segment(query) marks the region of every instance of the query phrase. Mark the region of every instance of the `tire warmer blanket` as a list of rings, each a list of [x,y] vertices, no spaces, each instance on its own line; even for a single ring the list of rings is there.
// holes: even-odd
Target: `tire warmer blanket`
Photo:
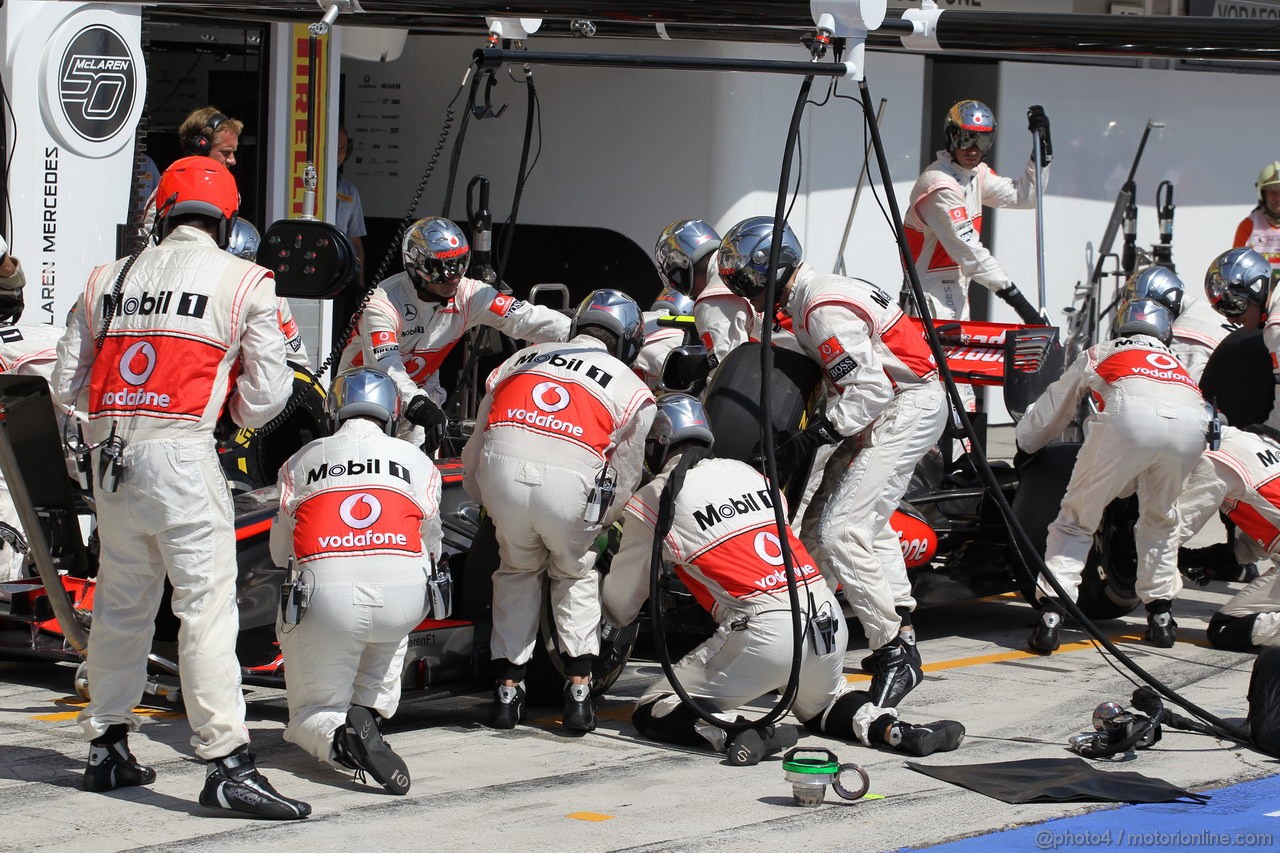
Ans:
[[[1058,759],[1032,759],[998,763],[955,766],[927,766],[912,762],[906,762],[911,769],[937,779],[966,788],[1007,803],[1088,802],[1152,803],[1170,802],[1184,799],[1203,805],[1210,797],[1184,790],[1162,780],[1131,772],[1104,771],[1080,758]]]

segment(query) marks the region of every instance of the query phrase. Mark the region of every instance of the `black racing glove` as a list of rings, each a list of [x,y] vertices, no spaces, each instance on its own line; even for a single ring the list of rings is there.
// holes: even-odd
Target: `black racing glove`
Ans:
[[[434,453],[439,447],[443,439],[444,431],[448,418],[441,408],[424,394],[420,394],[413,398],[404,411],[404,417],[411,423],[424,429],[425,435],[423,446],[427,453]]]
[[[777,464],[779,475],[784,477],[797,470],[810,461],[813,455],[819,447],[839,443],[843,438],[826,417],[818,417],[805,430],[795,433],[775,446],[775,460]]]
[[[1045,325],[1043,317],[1027,299],[1021,293],[1015,285],[1011,284],[1002,290],[996,291],[996,295],[1013,308],[1024,323],[1031,325]]]
[[[1034,134],[1038,133],[1041,138],[1041,160],[1040,165],[1044,167],[1049,165],[1052,159],[1052,149],[1049,120],[1042,106],[1034,105],[1028,108],[1028,127],[1030,132]]]
[[[18,322],[23,312],[24,307],[23,290],[0,290],[0,323],[11,324]]]

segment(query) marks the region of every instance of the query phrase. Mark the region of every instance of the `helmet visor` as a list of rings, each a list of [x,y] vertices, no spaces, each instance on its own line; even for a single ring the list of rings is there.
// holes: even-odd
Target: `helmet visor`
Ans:
[[[994,135],[991,131],[980,131],[960,129],[954,132],[953,145],[956,150],[965,150],[976,147],[981,152],[985,154],[993,147]]]

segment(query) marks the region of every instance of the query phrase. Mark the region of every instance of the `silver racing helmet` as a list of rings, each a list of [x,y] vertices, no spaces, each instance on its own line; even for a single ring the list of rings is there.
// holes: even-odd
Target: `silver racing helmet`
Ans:
[[[1234,319],[1244,313],[1252,302],[1265,311],[1268,305],[1272,276],[1272,266],[1262,255],[1249,248],[1235,248],[1223,253],[1212,261],[1205,275],[1205,293],[1212,307],[1225,317]]]
[[[719,247],[721,239],[717,232],[701,219],[676,220],[663,229],[656,244],[654,258],[661,277],[666,286],[686,294],[692,291],[697,266]]]
[[[601,289],[591,293],[581,302],[575,312],[571,337],[584,328],[593,326],[601,328],[612,334],[618,340],[612,355],[629,366],[634,362],[644,344],[645,337],[643,317],[639,308],[631,297],[617,290]]]
[[[244,218],[238,218],[232,228],[226,251],[239,258],[256,262],[261,240],[260,234],[254,225]]]
[[[395,383],[387,373],[377,368],[362,366],[343,371],[334,381],[325,402],[325,410],[335,431],[347,420],[353,417],[368,417],[379,421],[388,435],[395,435],[401,415],[401,399]]]
[[[1153,299],[1139,299],[1123,303],[1117,310],[1114,325],[1114,333],[1116,337],[1125,337],[1135,335],[1145,335],[1153,337],[1166,344],[1172,340],[1173,330],[1173,314],[1165,305]]]
[[[657,400],[657,411],[651,428],[646,440],[646,461],[651,472],[657,473],[665,466],[672,447],[685,442],[693,442],[709,447],[713,447],[714,439],[704,407],[697,398],[687,394],[674,393],[664,395]]]
[[[764,292],[766,286],[770,252],[774,231],[774,217],[759,216],[747,219],[733,226],[723,239],[719,250],[718,272],[727,287],[737,295],[752,299]],[[781,248],[777,267],[776,287],[779,294],[803,259],[803,250],[798,238],[784,221]]]
[[[693,314],[694,308],[694,300],[687,295],[671,287],[666,287],[660,294],[651,306],[650,311],[664,311],[673,316],[688,316]]]
[[[995,139],[996,122],[993,111],[983,102],[972,99],[956,102],[948,111],[944,120],[943,132],[947,151],[952,152],[977,147],[984,155],[991,150]]]
[[[1128,279],[1123,292],[1122,301],[1127,302],[1143,299],[1152,299],[1167,307],[1175,319],[1180,315],[1183,302],[1185,287],[1182,281],[1167,267],[1153,266],[1135,274]]]
[[[402,243],[402,258],[404,266],[416,289],[420,290],[427,284],[453,285],[458,283],[468,270],[470,261],[470,247],[466,236],[455,223],[442,217],[427,217],[416,222],[406,230]]]

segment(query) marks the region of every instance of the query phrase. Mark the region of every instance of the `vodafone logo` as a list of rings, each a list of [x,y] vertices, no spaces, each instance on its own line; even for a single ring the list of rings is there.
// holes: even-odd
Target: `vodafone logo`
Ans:
[[[766,563],[773,566],[782,566],[784,562],[780,541],[776,534],[768,531],[761,531],[754,539],[754,548],[758,556]]]
[[[1171,370],[1181,366],[1179,362],[1172,356],[1160,353],[1152,353],[1146,356],[1146,361],[1155,368],[1163,370]]]
[[[420,382],[426,378],[428,365],[426,359],[419,356],[410,356],[403,359],[406,372],[417,382]]]
[[[140,341],[128,347],[123,354],[119,363],[119,372],[124,380],[134,386],[140,386],[148,380],[154,371],[157,361],[157,356],[153,345],[146,341]]]
[[[565,409],[571,402],[570,394],[564,387],[554,382],[543,382],[535,386],[532,391],[533,402],[542,411],[552,413]]]
[[[358,493],[350,496],[343,501],[339,509],[339,515],[343,522],[354,529],[362,530],[371,526],[378,520],[382,512],[381,503],[372,495],[365,493]]]

